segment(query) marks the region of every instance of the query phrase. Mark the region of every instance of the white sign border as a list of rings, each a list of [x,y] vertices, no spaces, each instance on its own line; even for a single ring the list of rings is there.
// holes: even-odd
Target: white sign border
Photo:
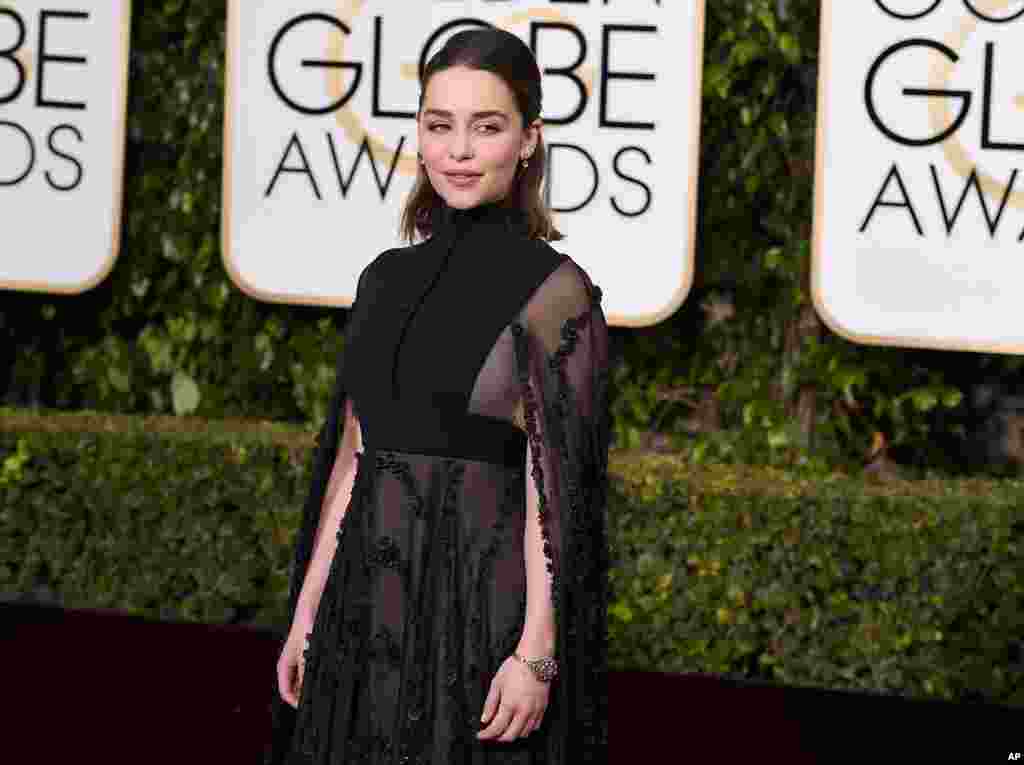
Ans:
[[[696,266],[696,237],[700,164],[703,68],[706,43],[706,0],[692,0],[695,4],[694,57],[694,79],[690,109],[692,127],[689,153],[688,205],[684,239],[686,264],[685,276],[671,301],[660,311],[626,317],[611,313],[605,316],[609,325],[640,328],[656,325],[673,316],[684,303],[692,288]],[[223,132],[223,158],[221,233],[222,261],[231,281],[244,293],[257,300],[295,305],[326,306],[350,308],[355,300],[353,295],[348,301],[310,296],[301,297],[288,293],[278,293],[258,288],[248,283],[231,258],[231,216],[233,200],[232,175],[232,140],[236,102],[233,62],[240,50],[240,27],[238,11],[241,0],[227,0],[227,15],[225,57],[225,106]]]
[[[112,216],[111,221],[112,234],[110,250],[107,258],[92,276],[76,284],[53,284],[44,281],[0,280],[0,289],[55,294],[81,294],[100,284],[111,272],[120,253],[124,210],[124,180],[128,95],[128,81],[130,58],[131,23],[133,12],[133,0],[126,0],[121,22],[121,39],[119,48],[122,66],[118,68],[122,95],[120,119],[114,126],[115,146],[121,149],[114,151]]]
[[[921,337],[862,334],[846,328],[828,308],[822,284],[822,271],[823,225],[825,205],[824,198],[824,175],[828,129],[828,113],[829,95],[827,85],[831,72],[830,48],[832,24],[832,3],[838,0],[821,0],[820,11],[819,54],[814,190],[814,208],[812,228],[811,271],[811,291],[812,303],[819,316],[829,329],[846,340],[863,345],[917,349],[1024,355],[1024,344],[973,341],[966,338],[953,338],[942,340],[932,337]]]

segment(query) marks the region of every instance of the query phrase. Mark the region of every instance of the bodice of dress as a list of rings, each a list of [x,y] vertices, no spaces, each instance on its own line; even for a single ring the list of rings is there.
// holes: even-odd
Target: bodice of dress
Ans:
[[[486,460],[520,467],[525,454],[526,436],[515,415],[520,404],[511,327],[526,320],[530,304],[557,290],[557,270],[577,266],[543,241],[528,238],[524,221],[517,212],[496,202],[465,210],[445,207],[435,221],[433,235],[423,243],[382,253],[364,272],[349,323],[343,375],[366,447]]]

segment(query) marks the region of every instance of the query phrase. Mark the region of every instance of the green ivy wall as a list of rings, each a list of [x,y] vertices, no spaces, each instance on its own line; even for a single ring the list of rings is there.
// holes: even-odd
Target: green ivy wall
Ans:
[[[899,457],[904,465],[924,470],[958,470],[964,466],[956,453],[966,451],[964,390],[979,375],[1011,380],[1020,368],[1020,359],[857,346],[831,334],[816,317],[808,297],[818,16],[813,0],[716,0],[708,3],[703,109],[697,280],[685,307],[656,328],[612,331],[621,360],[616,372],[615,433],[620,446],[675,451],[693,462],[755,462],[858,469],[868,461]],[[241,293],[224,273],[220,245],[225,3],[221,0],[134,3],[122,252],[111,275],[96,288],[77,297],[5,292],[0,310],[0,403],[67,410],[281,420],[315,426],[323,417],[346,310],[261,303]]]

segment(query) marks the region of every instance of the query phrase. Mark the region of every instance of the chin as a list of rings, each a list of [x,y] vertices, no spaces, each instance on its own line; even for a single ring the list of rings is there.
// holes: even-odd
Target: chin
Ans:
[[[441,195],[450,207],[458,209],[469,209],[490,201],[496,201],[497,198],[486,192],[481,192],[476,190],[472,190],[465,193],[450,193]]]
[[[452,197],[454,196],[445,197],[442,195],[449,207],[457,209],[468,209],[477,206],[480,202],[480,198],[476,197],[466,198],[468,197]]]

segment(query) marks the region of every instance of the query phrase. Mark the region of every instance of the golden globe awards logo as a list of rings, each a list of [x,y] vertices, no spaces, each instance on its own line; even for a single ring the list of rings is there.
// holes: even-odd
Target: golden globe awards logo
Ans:
[[[59,76],[55,71],[58,65],[84,66],[88,61],[83,55],[58,55],[49,49],[56,27],[62,24],[81,24],[89,19],[88,11],[39,10],[38,19],[38,50],[33,52],[26,49],[28,26],[25,18],[14,8],[0,6],[0,17],[14,33],[12,42],[0,50],[0,59],[5,59],[13,76],[0,94],[0,106],[11,104],[23,97],[30,98],[34,108],[51,110],[54,115],[68,115],[49,129],[44,136],[33,135],[28,127],[12,120],[0,119],[0,128],[8,132],[8,143],[21,143],[22,152],[10,151],[4,153],[3,171],[0,175],[0,187],[13,187],[22,184],[40,169],[47,185],[55,191],[68,192],[80,187],[82,177],[82,164],[76,148],[84,142],[84,135],[69,115],[86,109],[86,103],[77,96],[54,94],[52,81]],[[31,75],[36,82],[32,93],[27,92]],[[43,148],[49,155],[45,158],[39,157]],[[10,133],[18,137],[12,142]]]
[[[873,0],[861,3],[824,2],[823,10],[813,294],[820,313],[833,329],[859,342],[1016,353],[1024,351],[1024,333],[1017,320],[1024,239],[1024,88],[1019,73],[1024,65],[1024,0]]]
[[[68,4],[21,1],[0,3],[0,207],[4,214],[4,246],[0,251],[0,287],[37,291],[79,292],[97,284],[112,268],[118,245],[130,3],[113,2],[69,9]]]
[[[1024,3],[962,0],[968,14],[945,40],[915,37],[893,43],[877,57],[866,77],[865,105],[872,124],[893,143],[906,147],[925,147],[942,143],[949,148],[945,151],[949,172],[967,178],[955,205],[947,202],[939,165],[929,162],[929,172],[934,184],[937,207],[947,234],[952,234],[964,209],[965,196],[976,191],[979,212],[984,218],[991,237],[997,236],[1007,205],[1013,201],[1020,207],[1024,194],[1014,192],[1020,169],[1014,166],[1006,180],[1000,181],[985,173],[970,157],[959,135],[973,109],[981,110],[979,142],[982,151],[1024,153],[1024,133],[1015,140],[998,138],[996,123],[997,105],[994,96],[996,85],[997,42],[991,39],[984,41],[982,77],[974,89],[963,90],[950,87],[961,54],[971,34],[976,33],[980,24],[1011,24],[1024,17]],[[899,124],[891,124],[879,105],[877,94],[884,86],[880,78],[887,62],[904,52],[927,51],[938,57],[931,69],[927,88],[906,83],[903,92],[907,97],[929,98],[930,135],[905,134]],[[909,191],[899,163],[894,162],[860,229],[866,230],[881,206],[905,208],[919,236],[925,235],[918,207]],[[879,0],[878,8],[891,18],[906,22],[921,20],[938,11],[940,4],[933,1],[925,9],[916,13],[902,12]],[[1009,5],[1022,6],[1014,12],[1005,12]],[[997,7],[1003,7],[1002,16],[994,12]],[[1024,242],[1023,227],[1017,239]],[[988,195],[995,198],[990,210]],[[1019,24],[1019,34],[1024,32],[1024,24]],[[895,193],[897,201],[893,201],[889,192]]]
[[[545,193],[576,257],[607,282],[635,283],[636,265],[600,257],[629,246],[640,236],[660,245],[645,271],[652,284],[637,285],[652,301],[647,324],[681,304],[691,277],[703,3],[640,3],[644,8],[577,8],[554,2],[393,3],[371,2],[229,4],[224,246],[227,268],[241,288],[258,298],[291,302],[345,304],[359,270],[380,251],[397,245],[398,211],[417,174],[415,114],[419,95],[419,71],[452,34],[467,28],[495,25],[519,35],[534,51],[543,72],[545,137],[549,149]]]
[[[350,169],[338,166],[338,146],[331,131],[325,131],[324,138],[329,166],[310,161],[311,151],[304,145],[301,133],[293,130],[264,195],[272,196],[284,172],[302,175],[308,182],[310,192],[320,200],[323,177],[337,182],[332,192],[344,199],[364,158],[373,173],[378,191],[386,198],[396,171],[408,175],[416,174],[416,149],[405,149],[410,135],[402,134],[396,147],[390,147],[367,131],[352,104],[368,71],[373,79],[365,84],[372,89],[371,117],[414,121],[416,112],[392,107],[383,102],[381,82],[381,52],[386,31],[383,15],[374,17],[372,62],[344,60],[346,38],[351,36],[356,17],[346,21],[326,13],[308,12],[290,18],[274,35],[268,54],[268,79],[278,100],[300,116],[335,115],[339,126],[350,136],[358,139],[358,148]],[[589,99],[600,98],[599,121],[600,128],[628,128],[651,132],[654,122],[612,118],[607,83],[626,74],[610,70],[608,57],[604,58],[599,72],[596,64],[586,65],[587,40],[562,12],[536,9],[520,14],[521,20],[530,22],[531,46],[535,51],[552,32],[569,32],[575,45],[573,66],[546,68],[548,77],[564,77],[577,91],[566,116],[546,118],[546,125],[572,124],[580,118]],[[329,96],[318,103],[304,103],[289,92],[289,84],[282,75],[282,51],[290,34],[307,25],[322,25],[334,34],[329,37],[332,56],[321,60],[305,58],[300,65],[324,71]],[[621,204],[612,193],[607,201],[621,216],[641,216],[650,208],[651,190],[644,178],[630,175],[622,158],[631,153],[643,154],[649,165],[651,159],[642,146],[630,145],[620,147],[610,161],[611,172],[624,181],[637,186],[643,192],[641,202],[632,209]],[[549,147],[552,165],[561,151],[572,151],[582,157],[589,170],[590,182],[584,197],[554,206],[557,211],[576,211],[595,203],[596,191],[601,186],[601,164],[584,145],[554,142]],[[487,26],[487,22],[476,18],[454,18],[431,32],[423,42],[415,66],[408,64],[401,66],[402,79],[414,81],[441,40],[458,29]],[[658,30],[647,25],[617,26],[618,33],[651,34]],[[654,79],[653,73],[638,73],[641,79]],[[594,80],[600,78],[600,93],[594,93]],[[350,12],[353,17],[360,15],[355,4]],[[605,25],[606,34],[614,30],[613,25]]]

